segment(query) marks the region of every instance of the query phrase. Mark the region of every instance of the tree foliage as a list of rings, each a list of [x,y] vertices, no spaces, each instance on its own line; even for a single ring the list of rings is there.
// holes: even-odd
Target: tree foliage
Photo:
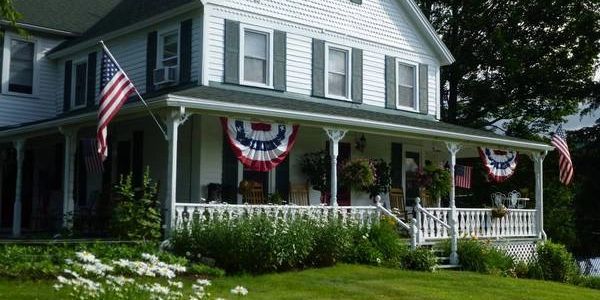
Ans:
[[[534,0],[530,1],[504,0],[477,0],[467,1],[445,0],[417,0],[421,7],[457,60],[452,65],[442,68],[441,87],[444,100],[443,118],[447,121],[477,128],[489,126],[500,126],[508,135],[521,136],[530,132],[543,132],[552,124],[561,122],[565,116],[576,112],[580,103],[600,103],[600,84],[592,81],[595,62],[600,51],[600,2],[596,0]]]
[[[7,21],[12,25],[10,26],[16,27],[17,20],[18,21],[21,17],[21,16],[16,10],[14,6],[14,4],[12,0],[0,0],[0,18]]]

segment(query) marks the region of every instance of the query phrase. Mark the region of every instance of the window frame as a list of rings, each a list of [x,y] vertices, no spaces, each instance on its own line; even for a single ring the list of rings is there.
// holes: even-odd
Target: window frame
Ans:
[[[157,52],[156,63],[156,69],[167,67],[163,64],[164,44],[164,37],[168,35],[175,34],[177,38],[177,53],[176,57],[177,59],[177,64],[173,66],[168,67],[175,67],[179,70],[181,62],[181,35],[180,28],[176,26],[172,26],[164,29],[157,32],[157,49],[156,54]],[[176,72],[176,82],[180,81],[179,80],[179,71]]]
[[[1,75],[2,79],[2,94],[24,97],[37,98],[39,94],[39,62],[40,58],[39,47],[39,42],[37,38],[24,38],[10,32],[4,32],[4,38],[3,54],[2,62],[3,66]],[[19,41],[33,43],[34,47],[33,60],[33,67],[32,90],[32,94],[9,91],[10,73],[10,63],[12,55],[11,50],[11,40],[17,40]]]
[[[415,62],[404,60],[397,58],[395,62],[396,66],[395,83],[395,87],[396,93],[395,98],[396,108],[402,110],[414,112],[419,112],[419,76],[418,78],[419,70],[419,64]],[[405,105],[401,105],[399,97],[400,95],[398,87],[400,80],[400,65],[408,66],[414,68],[413,78],[414,82],[413,91],[414,103],[414,107],[407,106]]]
[[[239,79],[240,85],[250,86],[264,88],[273,89],[273,69],[274,63],[273,59],[274,55],[273,51],[274,49],[274,29],[267,28],[248,24],[240,24],[239,49]],[[266,64],[267,62],[266,75],[266,83],[262,83],[245,80],[244,76],[245,74],[245,32],[248,31],[267,35],[267,41],[268,45]]]
[[[325,97],[328,98],[346,101],[352,101],[351,97],[352,71],[352,48],[345,46],[329,43],[325,43],[324,79],[324,85]],[[346,97],[337,95],[329,94],[329,53],[331,48],[338,50],[346,51],[346,72],[347,70],[346,79]]]
[[[83,57],[72,61],[71,78],[71,90],[70,101],[71,103],[70,110],[73,110],[86,107],[87,103],[88,74],[89,65],[88,62],[87,57]],[[85,71],[85,85],[84,92],[85,90],[84,96],[83,103],[79,105],[76,105],[76,84],[77,74],[76,70],[77,65],[82,64],[83,62],[86,66]]]

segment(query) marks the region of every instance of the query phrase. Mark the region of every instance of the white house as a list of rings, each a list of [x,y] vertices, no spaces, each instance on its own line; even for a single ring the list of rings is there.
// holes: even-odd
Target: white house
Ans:
[[[448,160],[452,170],[457,157],[478,157],[477,146],[513,150],[532,156],[538,180],[533,209],[513,209],[505,219],[492,220],[490,208],[456,208],[452,190],[449,207],[419,207],[414,215],[418,233],[412,235],[419,243],[474,233],[484,237],[533,240],[544,237],[542,210],[542,162],[549,145],[440,122],[440,68],[455,60],[413,0],[110,0],[91,5],[71,0],[43,1],[16,1],[17,8],[25,15],[20,25],[31,34],[23,38],[3,23],[2,78],[0,101],[0,167],[0,225],[17,237],[24,232],[51,231],[68,224],[68,214],[80,214],[92,221],[101,207],[107,205],[111,186],[121,175],[131,172],[138,183],[146,165],[159,183],[165,210],[165,225],[169,227],[188,210],[213,207],[200,202],[209,197],[208,184],[222,184],[222,197],[232,209],[245,200],[236,190],[242,179],[258,180],[264,193],[289,194],[290,186],[307,183],[298,163],[304,153],[326,150],[339,161],[357,157],[380,158],[392,164],[392,187],[401,188],[407,207],[413,207],[419,190],[415,180],[416,170],[427,160],[440,165]],[[165,138],[137,97],[132,97],[109,127],[109,155],[102,172],[91,172],[85,165],[84,140],[94,139],[101,78],[101,39],[105,42],[167,131]],[[228,145],[218,117],[257,122],[299,125],[296,142],[285,161],[269,172],[256,172],[243,167]],[[379,210],[365,193],[339,191],[334,183],[329,194],[341,206]],[[320,193],[310,189],[309,205],[320,205]],[[336,183],[336,165],[332,167],[330,179]],[[388,195],[381,195],[388,208]]]

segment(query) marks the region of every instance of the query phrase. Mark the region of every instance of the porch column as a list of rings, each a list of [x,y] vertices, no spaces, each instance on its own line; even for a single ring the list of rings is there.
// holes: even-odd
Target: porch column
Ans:
[[[546,239],[547,237],[543,227],[543,167],[543,163],[544,159],[547,154],[547,150],[543,152],[534,152],[531,156],[534,162],[535,180],[535,192],[536,214],[536,222],[538,234],[538,238],[542,239]]]
[[[177,186],[178,136],[178,127],[187,120],[188,116],[185,112],[185,108],[181,107],[179,110],[173,110],[168,113],[166,120],[168,149],[167,170],[167,179],[165,187],[165,235],[169,234],[173,228],[175,220],[175,207],[177,200],[176,196]]]
[[[457,252],[458,234],[458,217],[456,209],[455,198],[455,175],[456,155],[459,151],[461,149],[461,145],[457,143],[445,142],[450,155],[449,160],[449,164],[451,176],[451,186],[449,198],[449,204],[451,211],[451,221],[449,225],[451,226],[451,245],[450,264],[458,264],[459,260]]]
[[[330,141],[329,145],[330,149],[331,167],[331,205],[335,207],[338,205],[337,200],[337,158],[339,150],[339,141],[343,139],[347,131],[347,130],[336,129],[328,128],[324,128],[324,129],[328,136]]]
[[[64,166],[63,171],[63,205],[62,224],[63,228],[71,228],[73,225],[74,201],[74,180],[76,159],[77,137],[77,128],[64,128],[62,127],[58,130],[63,134],[65,139],[64,144],[64,155],[63,162]]]
[[[13,212],[13,220],[12,233],[13,237],[19,237],[21,234],[21,228],[22,206],[22,187],[23,171],[24,153],[25,139],[18,139],[13,142],[13,145],[16,151],[17,168],[16,177],[15,192],[15,196]]]

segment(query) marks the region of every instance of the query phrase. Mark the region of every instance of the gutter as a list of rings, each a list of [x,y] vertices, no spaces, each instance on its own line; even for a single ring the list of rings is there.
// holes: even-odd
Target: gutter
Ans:
[[[17,21],[16,26],[28,30],[56,35],[68,37],[77,37],[81,35],[80,33],[55,29],[47,27],[30,24],[18,22]],[[0,24],[6,26],[10,28],[14,28],[11,23],[5,20],[0,20]]]
[[[202,7],[201,1],[194,1],[167,11],[163,13],[125,27],[100,35],[91,37],[66,48],[56,51],[52,51],[45,56],[51,59],[56,59],[96,46],[100,40],[108,41],[121,36],[156,24],[177,15],[189,12],[193,9]]]
[[[334,115],[270,108],[236,104],[192,97],[187,97],[169,94],[167,97],[167,105],[177,107],[183,106],[191,109],[206,110],[214,112],[221,112],[234,113],[244,115],[256,115],[267,116],[278,118],[310,121],[319,123],[334,124],[341,126],[357,128],[362,127],[374,129],[380,134],[382,130],[398,133],[399,132],[405,133],[417,137],[421,137],[426,136],[435,138],[439,140],[465,141],[480,145],[482,144],[517,148],[525,150],[551,151],[555,148],[546,144],[532,142],[520,141],[466,134],[434,129],[430,129],[384,122]]]

